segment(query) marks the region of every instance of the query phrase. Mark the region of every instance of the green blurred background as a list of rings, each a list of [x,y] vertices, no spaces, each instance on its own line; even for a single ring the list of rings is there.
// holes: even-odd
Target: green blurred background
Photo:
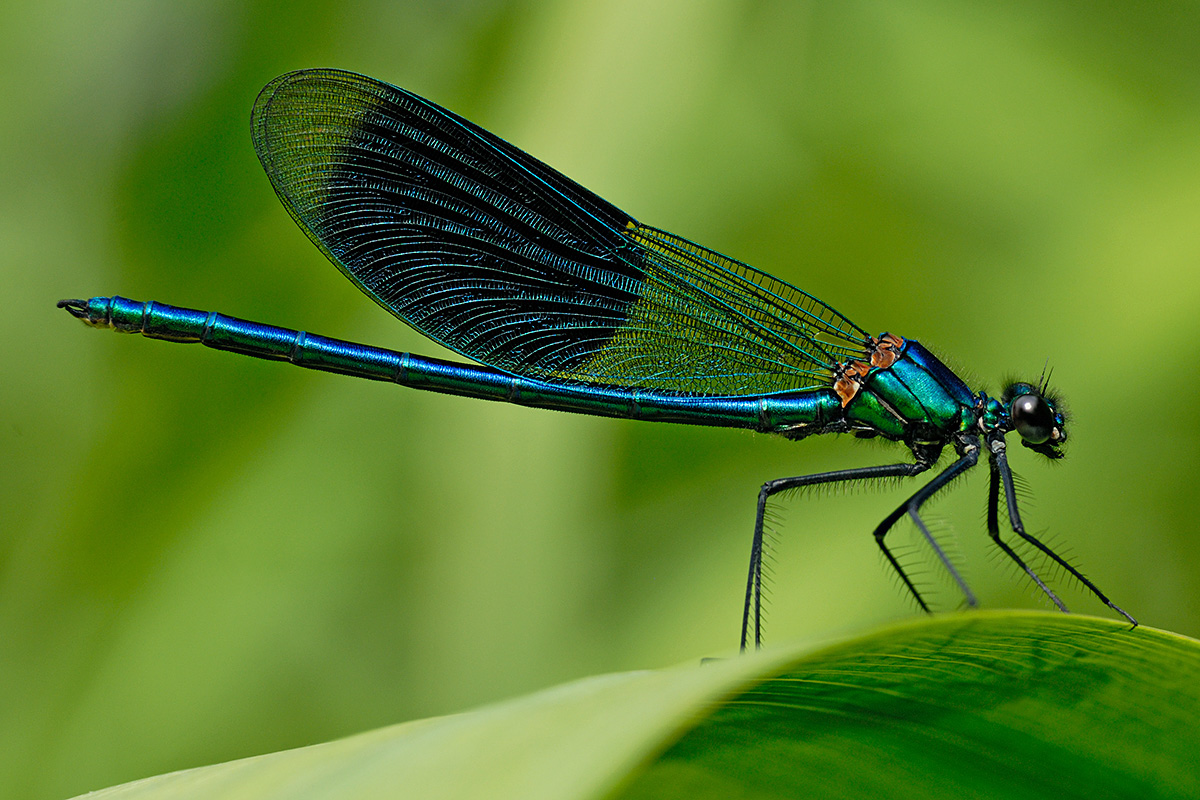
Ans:
[[[903,450],[839,439],[793,444],[747,433],[596,419],[439,396],[85,328],[54,307],[56,299],[109,293],[191,306],[423,354],[446,355],[363,298],[302,236],[274,197],[249,145],[248,112],[258,89],[277,73],[328,65],[362,72],[422,93],[530,151],[640,218],[757,265],[807,288],[873,332],[892,330],[926,342],[985,390],[1014,374],[1037,378],[1048,359],[1072,413],[1068,459],[1052,466],[1018,447],[1012,460],[1029,485],[1029,527],[1057,542],[1120,603],[1147,624],[1200,635],[1200,552],[1196,508],[1200,309],[1200,11],[1194,3],[754,2],[289,2],[12,2],[0,12],[0,269],[8,305],[0,329],[0,797],[57,798],[146,775],[331,739],[393,722],[451,712],[593,673],[665,665],[730,651],[736,640],[756,489],[767,478],[894,460]],[[904,495],[899,489],[782,501],[768,638],[830,637],[915,613],[879,559],[869,531]],[[987,547],[982,469],[933,509],[957,534],[969,576],[987,607],[1043,605]],[[1069,589],[1073,609],[1103,612],[1097,602]]]

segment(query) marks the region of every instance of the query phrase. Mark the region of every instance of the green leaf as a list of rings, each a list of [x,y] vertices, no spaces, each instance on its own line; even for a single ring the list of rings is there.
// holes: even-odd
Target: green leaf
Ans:
[[[1017,798],[1200,797],[1200,643],[1186,637],[1085,617],[1008,612],[956,615],[891,629],[795,659],[784,672],[722,704],[640,775],[623,797],[853,798],[1012,797]]]
[[[160,776],[89,795],[124,800],[174,800],[308,798],[592,798],[975,797],[1200,797],[1200,642],[1163,632],[1094,618],[1023,612],[957,614],[915,621],[826,647],[784,646],[753,655],[663,670],[594,677],[464,714],[403,724],[329,743]]]

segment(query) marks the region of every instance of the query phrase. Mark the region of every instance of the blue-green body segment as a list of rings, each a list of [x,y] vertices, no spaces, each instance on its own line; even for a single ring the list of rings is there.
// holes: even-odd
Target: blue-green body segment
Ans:
[[[557,383],[536,380],[485,367],[423,357],[248,321],[216,313],[115,297],[91,298],[78,315],[88,324],[175,342],[203,344],[212,348],[295,364],[306,368],[395,383],[413,388],[542,408],[640,420],[744,428],[798,439],[818,433],[848,432],[897,440],[940,441],[975,424],[976,400],[964,383],[916,341],[905,340],[893,365],[871,370],[855,396],[845,406],[833,388],[804,390],[757,397],[688,396],[627,387]]]
[[[616,387],[557,384],[516,376],[494,369],[423,357],[253,322],[215,313],[176,307],[152,301],[144,303],[120,297],[90,299],[80,317],[88,324],[180,343],[200,343],[213,348],[271,360],[287,361],[300,367],[395,383],[418,389],[550,409],[641,420],[745,428],[763,432],[786,433],[797,426],[825,428],[840,418],[840,404],[833,391],[810,391],[766,397],[690,397]]]
[[[902,440],[910,437],[915,441],[945,441],[954,434],[968,430],[976,421],[977,399],[962,380],[917,342],[906,339],[899,358],[889,367],[872,369],[858,392],[845,409],[848,427],[865,432],[873,431],[889,439]]]

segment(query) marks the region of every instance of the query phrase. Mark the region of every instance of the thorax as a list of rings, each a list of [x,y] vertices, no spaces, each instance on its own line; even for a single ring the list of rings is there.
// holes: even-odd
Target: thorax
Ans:
[[[877,436],[912,442],[945,442],[956,434],[972,429],[978,421],[982,395],[977,397],[958,376],[918,342],[885,332],[873,342],[863,359],[842,364],[835,376],[833,387],[841,402],[844,416],[850,430],[861,436]]]

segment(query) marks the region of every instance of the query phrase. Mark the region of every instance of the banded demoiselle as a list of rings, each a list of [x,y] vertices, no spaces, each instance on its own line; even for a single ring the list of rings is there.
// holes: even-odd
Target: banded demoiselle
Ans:
[[[977,599],[918,513],[924,503],[987,455],[990,471],[986,525],[993,541],[1058,608],[1068,610],[1056,594],[1000,534],[1000,491],[1014,535],[1075,578],[1115,612],[1137,624],[1081,573],[1023,527],[1006,450],[1006,434],[1016,430],[1023,446],[1049,459],[1060,459],[1066,437],[1064,413],[1044,382],[1013,382],[997,398],[975,391],[919,343],[895,334],[872,335],[817,298],[775,277],[635,219],[521,150],[430,101],[378,80],[339,70],[304,70],[280,76],[263,88],[251,112],[254,147],[279,199],[314,244],[367,295],[417,331],[483,366],[450,362],[366,346],[191,309],[112,296],[58,303],[90,325],[224,350],[433,391],[610,417],[751,429],[792,439],[835,433],[894,441],[908,448],[911,461],[770,480],[759,491],[742,620],[741,647],[761,644],[764,526],[768,498],[782,491],[825,484],[881,481],[918,475],[935,466],[948,445],[954,460],[885,518],[873,532],[879,549],[923,611],[930,607],[885,540],[901,517],[909,517],[972,607]]]

